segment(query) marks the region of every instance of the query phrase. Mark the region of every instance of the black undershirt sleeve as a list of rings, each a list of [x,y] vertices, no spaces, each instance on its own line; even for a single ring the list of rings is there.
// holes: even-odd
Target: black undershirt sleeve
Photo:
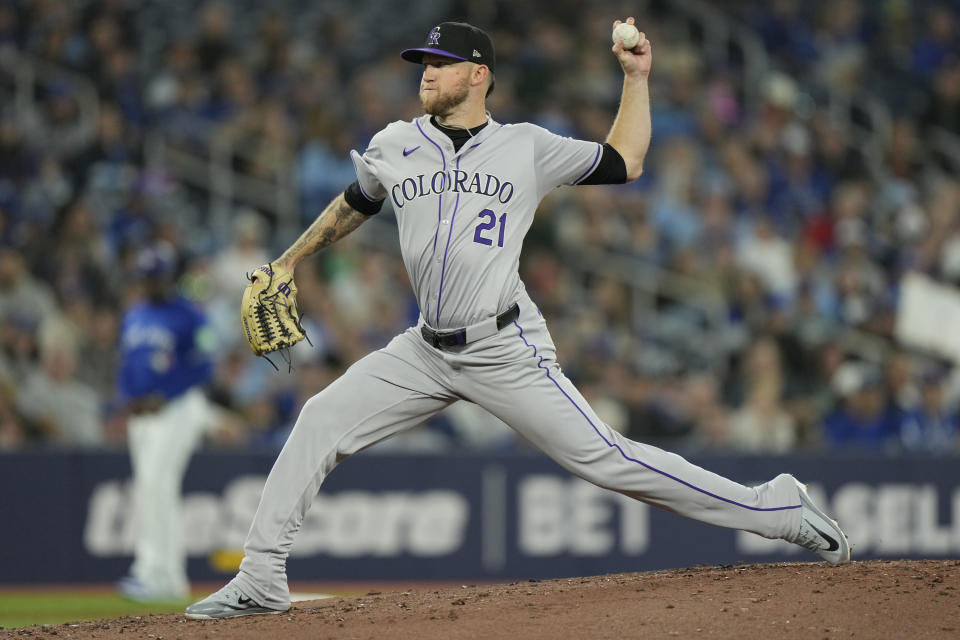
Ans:
[[[349,206],[363,214],[369,216],[376,214],[381,210],[384,200],[373,201],[367,198],[362,191],[358,181],[353,181],[344,192],[344,199]]]
[[[586,178],[577,184],[581,185],[602,184],[623,184],[627,182],[627,174],[625,162],[619,152],[608,143],[604,143],[601,157],[595,170]]]

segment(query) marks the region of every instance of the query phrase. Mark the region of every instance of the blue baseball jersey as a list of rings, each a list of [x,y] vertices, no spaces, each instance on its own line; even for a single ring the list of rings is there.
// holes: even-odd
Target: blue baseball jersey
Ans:
[[[168,399],[175,398],[194,386],[205,383],[211,378],[213,367],[212,354],[214,343],[213,333],[204,314],[192,303],[178,297],[163,303],[144,302],[132,307],[122,319],[120,340],[121,362],[118,374],[117,387],[122,399],[127,400],[153,394],[161,394]]]

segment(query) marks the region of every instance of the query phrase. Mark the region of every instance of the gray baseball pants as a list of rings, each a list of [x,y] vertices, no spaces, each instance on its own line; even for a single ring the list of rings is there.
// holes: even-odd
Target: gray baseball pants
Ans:
[[[245,555],[235,582],[247,595],[266,607],[285,608],[289,603],[285,564],[297,532],[324,479],[342,460],[388,437],[418,425],[457,400],[465,399],[484,407],[572,473],[592,483],[692,519],[719,526],[750,531],[768,538],[792,537],[800,528],[801,511],[796,484],[787,474],[756,487],[744,486],[701,468],[672,453],[628,439],[601,422],[556,362],[555,349],[544,320],[526,295],[520,301],[520,318],[493,336],[443,352],[425,343],[417,328],[408,329],[383,348],[357,361],[345,374],[307,402],[270,473],[244,547]]]

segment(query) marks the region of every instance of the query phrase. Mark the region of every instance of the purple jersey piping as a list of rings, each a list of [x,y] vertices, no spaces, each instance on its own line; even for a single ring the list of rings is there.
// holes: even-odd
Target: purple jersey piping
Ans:
[[[442,296],[446,263],[448,252],[456,215],[458,209],[460,197],[460,192],[458,191],[452,216],[450,221],[449,228],[448,237],[444,253],[438,297],[438,304],[436,312],[436,327],[440,328],[440,320],[439,316],[442,303]],[[458,157],[456,163],[456,170],[459,171],[460,157]]]
[[[437,143],[425,133],[420,124],[419,120],[415,120],[416,125],[421,134],[432,144],[437,148],[441,156],[442,162],[442,166],[445,176],[446,174],[446,164],[445,155],[439,144]],[[433,244],[433,254],[435,254],[436,248],[437,238],[441,222],[443,193],[440,193],[438,199],[438,221]]]
[[[597,165],[599,161],[601,154],[602,149],[603,149],[602,145],[598,145],[598,148],[593,162],[586,172],[583,173],[580,177],[575,180],[572,184],[576,185],[582,180],[586,178],[594,169]]]
[[[529,343],[523,335],[523,329],[515,320],[513,324],[520,330],[520,337],[526,346],[534,350],[534,357],[538,357],[538,368],[543,369],[547,377],[587,421],[596,433],[604,442],[608,446],[616,449],[624,459],[638,464],[652,471],[686,486],[696,491],[721,501],[746,509],[754,511],[776,511],[797,509],[802,508],[802,504],[779,507],[762,508],[746,505],[710,492],[654,467],[640,460],[628,456],[619,445],[610,441],[604,436],[579,405],[574,401],[551,375],[549,369],[542,365],[543,356],[539,356],[536,346]]]
[[[364,197],[371,202],[382,202],[382,200],[377,200],[368,195],[363,187],[362,183],[358,180],[357,183],[360,190]]]

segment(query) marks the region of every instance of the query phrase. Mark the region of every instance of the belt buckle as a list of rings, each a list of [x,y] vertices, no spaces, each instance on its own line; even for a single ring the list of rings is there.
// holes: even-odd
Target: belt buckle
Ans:
[[[424,324],[421,328],[421,334],[425,341],[436,349],[440,349],[440,338],[439,333],[431,329]]]

